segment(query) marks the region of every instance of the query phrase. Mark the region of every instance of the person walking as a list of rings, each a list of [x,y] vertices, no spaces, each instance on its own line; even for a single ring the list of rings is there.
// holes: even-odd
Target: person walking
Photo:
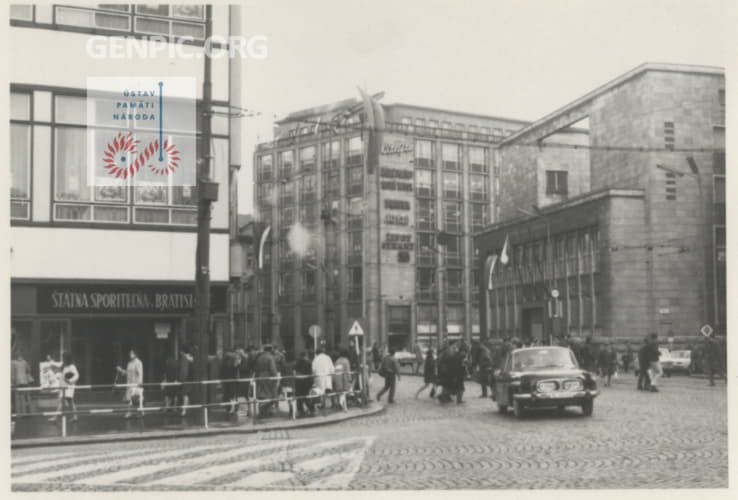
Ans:
[[[194,378],[194,369],[193,371],[194,358],[191,347],[188,345],[184,345],[180,353],[178,369],[178,381],[182,383],[178,390],[182,407],[180,411],[180,416],[186,416],[187,408],[186,408],[189,404],[189,397],[192,387],[191,383]]]
[[[493,372],[492,363],[492,356],[488,348],[482,345],[479,350],[477,365],[477,371],[478,381],[481,387],[481,393],[480,398],[488,398],[488,386],[490,389],[490,394],[492,389],[491,384],[492,370]]]
[[[662,368],[659,360],[660,356],[660,352],[658,346],[658,337],[656,333],[652,333],[650,336],[650,340],[647,351],[648,353],[648,373],[650,380],[650,392],[659,392],[658,385],[658,381],[662,374]]]
[[[347,349],[341,349],[339,352],[339,356],[334,363],[333,385],[333,389],[336,394],[338,403],[342,410],[346,413],[347,409],[346,393],[351,390],[351,383],[349,354]]]
[[[56,412],[63,412],[65,407],[70,407],[73,413],[71,421],[78,421],[76,404],[74,400],[75,394],[75,386],[79,378],[79,373],[73,361],[71,353],[63,353],[61,362],[54,362],[51,357],[47,357],[47,361],[52,364],[61,368],[61,374],[59,398]],[[58,417],[54,416],[49,419],[51,421],[56,421]]]
[[[617,354],[609,341],[606,341],[604,347],[600,349],[598,363],[601,375],[605,380],[604,385],[608,388],[611,384],[611,380],[614,373],[617,361]]]
[[[426,352],[423,374],[424,378],[424,383],[418,390],[415,395],[416,400],[422,392],[430,386],[431,386],[430,396],[431,398],[435,397],[437,382],[438,384],[437,375],[437,364],[431,348],[428,348]]]
[[[414,352],[415,354],[415,359],[414,374],[419,374],[424,361],[423,350],[419,343],[416,343]]]
[[[455,396],[457,405],[463,403],[463,394],[465,390],[464,386],[464,382],[467,372],[465,352],[464,352],[459,349],[452,349],[451,352],[449,366],[449,396]]]
[[[637,383],[637,390],[650,390],[650,380],[648,372],[649,360],[648,350],[649,348],[649,342],[648,337],[646,337],[642,346],[638,352],[637,360],[638,364],[637,375],[638,376]]]
[[[720,359],[720,354],[719,345],[713,335],[705,337],[703,352],[704,353],[705,367],[708,377],[710,386],[715,386],[715,374],[719,371]]]
[[[129,352],[129,361],[126,368],[117,367],[118,372],[126,377],[126,388],[125,399],[128,403],[128,410],[124,416],[125,420],[131,418],[131,410],[134,406],[138,406],[139,410],[143,408],[143,365],[137,354],[136,350],[132,348]]]
[[[223,400],[230,403],[227,412],[229,414],[235,413],[237,409],[238,388],[238,384],[235,380],[239,378],[239,372],[241,361],[241,357],[237,350],[230,349],[224,353],[220,376],[225,382],[222,383],[223,387]]]
[[[259,405],[258,416],[267,416],[271,414],[273,408],[277,402],[277,390],[279,382],[276,378],[278,374],[276,359],[273,353],[273,349],[271,345],[265,345],[262,352],[255,361],[254,371],[256,379],[256,399],[264,402]]]
[[[629,370],[630,366],[633,361],[633,350],[629,341],[626,341],[625,346],[625,352],[622,357],[623,372],[627,374]]]
[[[388,401],[391,404],[395,403],[394,399],[396,386],[396,382],[400,380],[400,366],[394,356],[395,352],[393,348],[390,348],[388,353],[382,360],[379,372],[380,376],[384,377],[385,381],[383,389],[376,396],[377,401],[381,400],[382,394],[383,396],[389,390]]]
[[[375,342],[372,346],[371,352],[372,356],[372,360],[375,372],[379,370],[382,359],[381,352],[377,343]]]
[[[164,412],[177,411],[173,408],[177,406],[177,398],[179,391],[179,385],[169,385],[179,383],[178,376],[178,363],[175,357],[174,352],[170,352],[165,363],[165,374],[163,382],[164,402]]]

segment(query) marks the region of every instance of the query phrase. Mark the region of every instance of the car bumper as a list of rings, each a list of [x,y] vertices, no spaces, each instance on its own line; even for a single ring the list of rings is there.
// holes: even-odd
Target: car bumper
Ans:
[[[528,393],[514,394],[513,398],[528,406],[548,406],[571,405],[581,404],[583,400],[591,400],[599,395],[599,390],[584,390],[580,391],[557,391],[549,393]]]

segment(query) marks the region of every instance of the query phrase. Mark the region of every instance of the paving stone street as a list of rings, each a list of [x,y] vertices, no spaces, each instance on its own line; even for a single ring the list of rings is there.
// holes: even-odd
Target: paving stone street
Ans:
[[[274,489],[434,489],[669,488],[724,488],[728,486],[727,404],[725,381],[709,388],[705,379],[674,377],[664,380],[659,394],[636,391],[633,374],[619,377],[610,388],[602,388],[592,418],[582,417],[579,408],[569,408],[563,415],[553,411],[536,412],[518,421],[512,414],[501,415],[491,399],[479,399],[479,385],[468,382],[465,403],[442,406],[429,398],[427,390],[417,401],[412,395],[422,382],[418,377],[403,376],[398,387],[397,401],[382,414],[332,425],[297,430],[191,438],[21,449],[12,451],[12,483],[14,491],[243,490]],[[374,394],[380,382],[374,377]]]

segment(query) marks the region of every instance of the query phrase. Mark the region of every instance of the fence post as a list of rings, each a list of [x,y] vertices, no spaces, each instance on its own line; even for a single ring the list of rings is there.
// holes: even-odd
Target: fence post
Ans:
[[[67,426],[66,415],[62,414],[62,420],[61,431],[62,437],[66,437],[67,435]]]
[[[252,409],[252,422],[255,426],[258,422],[258,414],[259,410],[256,389],[256,384],[255,379],[252,379],[250,383],[252,390],[253,398],[251,403]]]
[[[208,429],[209,428],[208,421],[208,410],[207,406],[203,406],[204,420],[204,425],[205,429]]]

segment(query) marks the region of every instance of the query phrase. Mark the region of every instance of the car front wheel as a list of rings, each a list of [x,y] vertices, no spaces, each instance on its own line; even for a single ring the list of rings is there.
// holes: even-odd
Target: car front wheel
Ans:
[[[582,403],[582,408],[583,416],[589,417],[592,416],[593,412],[593,400],[587,400]]]
[[[522,418],[523,416],[523,408],[521,403],[516,398],[513,403],[513,412],[516,418]]]

